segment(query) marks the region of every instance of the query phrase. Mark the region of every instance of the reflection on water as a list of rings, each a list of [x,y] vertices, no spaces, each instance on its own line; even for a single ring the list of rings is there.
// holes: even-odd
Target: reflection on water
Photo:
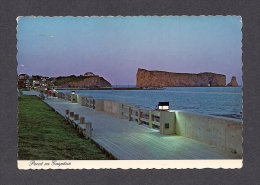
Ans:
[[[124,102],[134,103],[140,107],[154,109],[157,105],[159,101],[170,101],[170,109],[175,110],[187,110],[193,112],[209,115],[225,116],[229,117],[242,118],[242,87],[171,87],[164,90],[76,90],[76,94],[92,96],[95,98],[105,99],[109,99]],[[70,90],[64,90],[60,92],[70,93]]]

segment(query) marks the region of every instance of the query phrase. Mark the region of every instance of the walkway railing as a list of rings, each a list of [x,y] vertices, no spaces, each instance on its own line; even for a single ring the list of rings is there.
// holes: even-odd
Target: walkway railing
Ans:
[[[130,121],[135,121],[139,124],[144,124],[149,125],[150,128],[156,128],[160,129],[160,133],[166,135],[175,134],[194,139],[232,152],[242,154],[242,121],[234,119],[214,116],[200,115],[199,114],[182,111],[169,111],[149,110],[139,107],[134,104],[128,103],[124,103],[111,100],[94,99],[93,97],[88,97],[77,95],[77,99],[75,103],[78,103],[83,106],[99,111],[103,111],[107,112],[116,116],[120,119],[127,119]],[[72,101],[71,95],[62,93],[57,97]]]
[[[127,119],[130,121],[135,121],[139,123],[137,124],[144,124],[149,125],[150,128],[160,128],[160,113],[159,111],[151,110],[147,110],[134,105],[135,104],[126,103],[122,103],[110,100],[103,100],[103,108],[104,106],[103,111],[119,115],[120,118]],[[93,97],[89,96],[78,96],[77,104],[78,103],[82,105],[80,106],[85,106],[89,108],[96,109],[96,101]],[[59,92],[57,96],[60,98],[65,99],[71,101],[71,94],[67,94]],[[110,107],[111,111],[106,110]]]
[[[150,128],[160,128],[160,113],[159,111],[149,110],[144,109],[137,106],[130,105],[130,106],[126,104],[122,104],[122,114],[124,118],[128,118],[129,121],[135,121],[139,123],[140,124],[144,124],[149,125]]]

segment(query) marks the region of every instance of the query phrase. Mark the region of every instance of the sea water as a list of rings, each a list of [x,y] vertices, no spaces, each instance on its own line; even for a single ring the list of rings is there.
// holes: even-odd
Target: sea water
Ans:
[[[97,99],[107,99],[114,100],[122,102],[134,103],[138,106],[144,108],[151,109],[155,109],[159,102],[170,102],[170,110],[184,110],[188,111],[202,114],[207,115],[211,115],[231,117],[241,119],[242,117],[242,87],[169,87],[163,90],[76,90],[75,93],[85,96],[91,96]],[[70,90],[59,90],[59,92],[70,93]]]

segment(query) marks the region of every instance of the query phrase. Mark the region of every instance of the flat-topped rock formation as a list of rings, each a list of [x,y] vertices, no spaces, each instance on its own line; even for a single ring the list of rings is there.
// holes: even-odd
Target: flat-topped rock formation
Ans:
[[[70,75],[72,76],[61,77],[57,77],[55,83],[55,85],[65,87],[78,87],[82,88],[91,87],[97,88],[104,87],[112,87],[110,82],[109,82],[102,77],[98,76],[99,75],[89,76],[80,76]]]
[[[139,87],[172,87],[176,86],[179,87],[183,87],[188,86],[186,87],[201,86],[226,86],[226,76],[221,74],[217,74],[210,72],[205,72],[196,74],[190,73],[179,73],[160,71],[149,71],[145,69],[141,69],[139,68],[137,72],[136,79],[136,86]]]
[[[228,85],[227,83],[227,86],[236,87],[238,87],[238,82],[237,84],[236,77],[234,76],[232,76],[231,81]]]

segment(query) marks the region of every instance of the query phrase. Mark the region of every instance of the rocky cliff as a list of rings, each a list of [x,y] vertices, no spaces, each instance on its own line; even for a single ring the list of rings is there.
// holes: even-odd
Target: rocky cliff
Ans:
[[[86,87],[94,88],[107,87],[111,87],[111,86],[110,82],[109,82],[102,77],[97,76],[78,76],[70,75],[72,76],[64,77],[57,77],[56,80],[55,85],[65,87],[75,87],[88,88]]]
[[[163,87],[167,87],[180,86],[178,87],[187,86],[226,86],[226,76],[221,74],[217,74],[209,72],[199,73],[200,74],[182,73],[177,73],[161,71],[150,71],[143,69],[138,69],[136,77],[136,86],[139,87],[157,87],[161,86]]]
[[[237,84],[236,77],[234,76],[232,76],[231,81],[228,85],[227,83],[227,86],[238,87],[238,82]]]

